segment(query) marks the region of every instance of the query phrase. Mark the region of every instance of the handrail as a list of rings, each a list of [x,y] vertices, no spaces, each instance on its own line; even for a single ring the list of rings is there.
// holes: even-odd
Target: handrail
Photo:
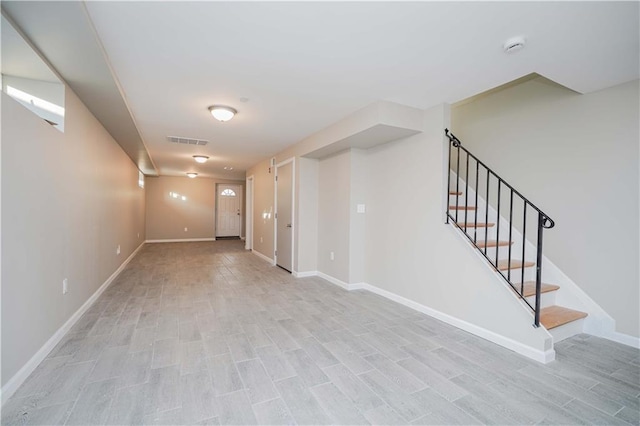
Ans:
[[[454,147],[458,148],[458,147],[465,151],[469,156],[475,159],[478,163],[484,167],[494,176],[515,193],[523,199],[526,200],[529,205],[543,215],[550,223],[550,225],[544,228],[549,229],[555,227],[555,223],[552,219],[514,188],[487,166],[473,154],[464,147],[458,138],[454,135],[447,129],[445,129],[445,133]]]
[[[534,326],[538,327],[540,323],[540,312],[542,268],[542,250],[543,230],[553,228],[556,224],[551,218],[463,146],[460,140],[446,128],[445,133],[449,140],[448,178],[447,189],[451,193],[451,155],[452,147],[457,150],[456,163],[456,181],[455,185],[456,203],[454,207],[447,201],[446,224],[451,219],[454,223],[474,245],[507,283],[534,312]],[[527,208],[535,210],[538,215],[536,249],[536,279],[535,307],[530,304],[524,295],[524,287],[526,243]],[[500,228],[500,221],[501,195],[503,191],[503,185],[509,192],[508,249],[506,277],[499,266]],[[523,209],[522,224],[522,265],[518,268],[512,268],[512,243],[514,194],[522,200]],[[496,208],[497,218],[495,259],[491,259],[491,253],[488,253],[488,220],[490,189],[490,184],[492,175],[497,181],[497,199]],[[486,175],[486,181],[484,223],[484,248],[478,247],[478,215],[482,212],[478,212],[478,187],[480,175],[480,167],[484,168]],[[468,223],[469,199],[469,164],[471,158],[475,161],[475,205],[470,207],[475,210],[473,223]],[[459,197],[460,193],[460,171],[461,149],[466,156],[464,184],[467,188],[464,199],[464,223],[462,227],[458,221],[458,214],[461,209]],[[520,269],[520,289],[512,280],[511,269]],[[473,237],[467,232],[469,227],[473,228]],[[452,206],[455,210],[455,216],[450,213]]]

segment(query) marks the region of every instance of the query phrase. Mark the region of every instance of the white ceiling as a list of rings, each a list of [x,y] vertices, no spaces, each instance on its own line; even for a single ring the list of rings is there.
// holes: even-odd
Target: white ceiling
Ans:
[[[639,6],[638,2],[425,3],[361,2],[340,3],[154,2],[88,2],[85,6],[139,131],[160,174],[184,176],[184,172],[197,171],[202,176],[244,178],[244,169],[377,100],[387,100],[423,109],[443,102],[454,103],[533,72],[584,94],[640,77]],[[213,104],[231,105],[240,112],[232,121],[223,124],[212,119],[206,107]],[[520,34],[528,39],[525,50],[508,55],[501,50],[504,40]],[[165,139],[168,135],[210,140],[206,148],[171,144]],[[190,156],[204,153],[212,158],[207,164],[197,166]],[[19,24],[29,26],[28,16],[23,16]],[[224,165],[236,168],[232,173],[223,170]],[[65,24],[56,31],[73,31]]]

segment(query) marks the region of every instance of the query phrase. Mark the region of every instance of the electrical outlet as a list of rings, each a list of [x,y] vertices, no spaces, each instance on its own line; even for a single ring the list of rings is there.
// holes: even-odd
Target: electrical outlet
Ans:
[[[184,232],[187,232],[188,230],[188,229],[186,226],[184,229]]]
[[[331,261],[335,260],[335,256],[333,251],[331,252],[330,253],[330,260],[333,260]]]
[[[64,279],[63,280],[63,287],[62,292],[63,290],[63,295],[68,293],[68,279],[66,278]]]
[[[263,243],[263,237],[260,237],[260,243]]]
[[[137,236],[137,238],[140,238],[140,234],[138,231]]]
[[[120,245],[118,245],[116,250],[116,254],[119,255],[120,255],[121,251],[121,249]]]

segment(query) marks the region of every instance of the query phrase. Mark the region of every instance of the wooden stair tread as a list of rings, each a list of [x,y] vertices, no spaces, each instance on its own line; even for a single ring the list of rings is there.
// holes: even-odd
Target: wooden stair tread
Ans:
[[[476,210],[476,207],[474,206],[458,206],[452,205],[454,206],[449,206],[449,209],[452,210]]]
[[[535,296],[536,290],[536,285],[535,281],[525,281],[523,289],[523,296],[526,297]],[[541,286],[541,293],[545,293],[558,290],[560,287],[554,284],[550,284],[542,283]],[[520,291],[520,285],[521,284],[517,283],[512,284]]]
[[[540,309],[540,323],[548,330],[552,329],[571,322],[585,317],[589,314],[586,313],[555,305]]]
[[[486,241],[482,240],[476,241],[476,245],[480,248],[489,247],[493,247],[500,246],[498,247],[507,246],[514,243],[513,242],[509,243],[508,241],[502,241],[490,240]]]
[[[519,260],[516,260],[512,259],[510,265],[508,264],[508,260],[504,260],[498,261],[497,269],[503,271],[503,270],[514,269],[518,269],[523,267],[530,267],[535,265],[535,262],[523,262]]]
[[[450,190],[449,195],[455,195],[457,196],[462,195],[462,192],[451,191]]]
[[[479,227],[491,227],[495,226],[495,223],[490,223],[478,222],[477,224],[473,222],[467,222],[466,225],[467,228]],[[461,222],[456,223],[462,228],[466,227],[465,226],[465,223]]]

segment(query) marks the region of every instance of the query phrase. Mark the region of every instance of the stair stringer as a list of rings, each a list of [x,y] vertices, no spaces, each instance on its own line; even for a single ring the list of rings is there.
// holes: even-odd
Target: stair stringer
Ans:
[[[584,319],[582,332],[602,337],[609,338],[615,330],[615,320],[596,302],[581,289],[575,282],[547,257],[543,253],[542,268],[542,281],[546,283],[555,284],[560,287],[556,292],[556,304],[572,309],[585,312],[589,315]],[[508,233],[503,233],[509,226],[508,220],[501,214],[499,219],[500,227],[500,239],[496,234],[497,227],[489,228],[487,239],[491,238],[508,240]],[[525,261],[536,261],[536,248],[528,238],[525,242]],[[475,202],[475,191],[471,186],[467,187],[463,179],[459,177],[459,187],[462,192],[468,192],[471,206],[471,201]],[[522,232],[513,227],[512,234],[513,247],[522,248]],[[497,210],[489,205],[488,213],[489,221],[497,223]],[[478,201],[477,212],[484,212],[486,208],[485,200],[478,194]],[[530,270],[525,272],[525,280],[535,280],[535,268],[526,268]],[[507,248],[499,248],[501,259],[506,259]],[[517,254],[512,251],[512,259],[520,259],[521,250],[517,250]],[[451,179],[455,183],[456,176],[455,172],[451,171]],[[496,277],[504,284],[504,279],[496,272]],[[474,212],[467,215],[472,221]],[[478,219],[484,221],[484,217],[481,213]],[[484,238],[484,230],[478,233]],[[486,263],[486,259],[481,256],[482,260]],[[452,196],[452,200],[456,198]]]

